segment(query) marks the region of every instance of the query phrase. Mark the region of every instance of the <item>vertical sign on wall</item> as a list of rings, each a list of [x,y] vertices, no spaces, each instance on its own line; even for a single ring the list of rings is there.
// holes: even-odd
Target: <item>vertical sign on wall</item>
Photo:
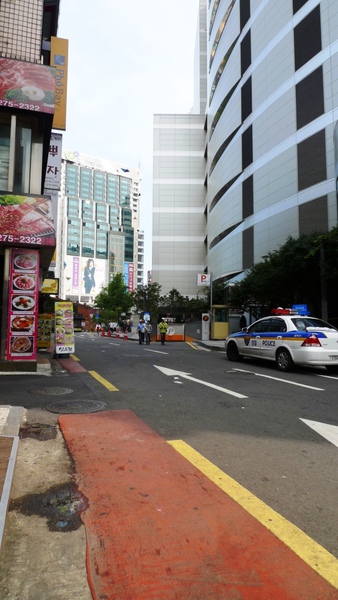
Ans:
[[[37,336],[38,306],[39,272],[39,252],[35,250],[26,251],[21,248],[10,248],[10,255],[9,289],[8,300],[8,325],[7,348],[7,361],[23,360],[27,361],[36,360]]]

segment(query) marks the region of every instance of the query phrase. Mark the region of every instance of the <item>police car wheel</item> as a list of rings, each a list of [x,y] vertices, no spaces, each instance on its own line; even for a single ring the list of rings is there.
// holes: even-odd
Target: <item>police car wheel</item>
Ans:
[[[286,349],[282,348],[277,351],[276,356],[276,363],[279,370],[284,371],[290,371],[293,367],[293,362],[289,352]]]
[[[235,343],[234,342],[230,342],[227,347],[227,356],[230,361],[240,361],[243,359],[242,358],[239,354],[238,349]]]

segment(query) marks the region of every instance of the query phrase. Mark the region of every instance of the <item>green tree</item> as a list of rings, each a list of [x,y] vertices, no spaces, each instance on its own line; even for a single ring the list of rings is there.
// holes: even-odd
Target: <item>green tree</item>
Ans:
[[[161,287],[158,283],[154,282],[146,286],[142,286],[136,290],[131,294],[133,303],[138,313],[148,312],[150,313],[152,321],[156,321],[158,317]]]
[[[237,308],[252,306],[260,306],[262,312],[268,311],[277,306],[290,307],[294,304],[307,304],[312,314],[321,315],[321,302],[323,298],[323,290],[327,284],[328,290],[328,298],[331,305],[331,314],[335,314],[338,308],[335,291],[338,275],[338,226],[327,233],[315,232],[307,235],[303,235],[296,239],[289,237],[279,250],[274,251],[263,257],[263,261],[254,265],[242,281],[230,287],[229,295],[230,303]]]
[[[121,273],[117,273],[112,280],[95,298],[95,306],[100,310],[101,320],[118,320],[122,312],[123,313],[130,314],[131,308],[133,305],[133,300],[132,296],[128,291],[124,281],[123,275]]]

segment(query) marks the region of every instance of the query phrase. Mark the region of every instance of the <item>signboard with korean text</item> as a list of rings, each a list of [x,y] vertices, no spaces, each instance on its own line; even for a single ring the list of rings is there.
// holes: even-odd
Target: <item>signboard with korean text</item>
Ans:
[[[50,197],[38,196],[40,197],[8,194],[0,195],[0,243],[11,244],[16,244],[48,246],[56,246],[56,235],[52,209],[52,203]]]
[[[55,351],[56,355],[74,353],[75,348],[74,331],[74,323],[73,302],[55,302]]]
[[[49,294],[58,295],[59,291],[59,279],[44,279],[41,286],[41,293],[45,294]]]
[[[53,119],[53,129],[66,130],[66,119],[67,97],[68,62],[68,40],[52,36],[51,39],[51,55],[50,62],[55,68],[56,85],[55,92],[55,111]]]
[[[44,186],[45,190],[60,190],[61,182],[61,170],[62,148],[62,134],[55,133],[51,133],[50,140],[46,172]]]
[[[1,73],[0,84],[0,106],[37,112],[54,113],[55,99],[55,68],[50,66],[21,61],[5,58],[0,58],[0,69]]]
[[[46,349],[50,347],[51,343],[52,325],[52,314],[39,314],[38,317],[37,343],[37,348],[42,349],[42,348]]]
[[[39,269],[39,252],[36,250],[27,250],[20,248],[11,248],[10,255],[9,289],[8,298],[8,313],[7,360],[36,360],[36,350],[38,311]]]

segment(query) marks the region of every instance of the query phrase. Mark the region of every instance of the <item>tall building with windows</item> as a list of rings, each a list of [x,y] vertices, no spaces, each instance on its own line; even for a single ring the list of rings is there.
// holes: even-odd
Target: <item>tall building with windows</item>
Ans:
[[[279,248],[289,236],[296,237],[316,231],[327,231],[337,224],[337,139],[335,132],[338,114],[338,4],[335,0],[199,0],[199,16],[197,66],[196,124],[199,118],[200,144],[182,122],[192,120],[193,116],[155,115],[154,136],[154,214],[153,237],[153,280],[160,283],[164,293],[176,286],[182,294],[191,294],[193,269],[212,274],[213,281],[230,282],[242,277],[245,271],[269,252]],[[189,237],[191,224],[196,223],[196,214],[201,218],[197,228],[198,236]],[[199,174],[186,164],[194,160]],[[195,201],[193,210],[189,198],[188,188]],[[181,230],[182,212],[185,219],[185,232]],[[174,249],[179,240],[180,252],[176,254]],[[192,187],[198,181],[198,190]]]
[[[54,135],[61,139],[61,134],[52,134],[53,129],[66,130],[66,79],[68,55],[68,41],[57,38],[60,0],[38,0],[26,1],[0,0],[0,189],[1,193],[0,212],[0,370],[36,370],[38,339],[38,317],[42,307],[41,292],[42,283],[48,272],[56,245],[56,227],[57,199],[53,192],[59,188],[57,178],[49,176],[52,140]],[[18,315],[27,316],[30,327],[22,331],[17,327]],[[25,306],[20,306],[19,296],[25,292],[28,298]],[[62,99],[58,98],[61,83],[63,87]]]
[[[64,152],[62,163],[62,187],[59,204],[59,220],[56,271],[56,275],[60,280],[60,297],[74,301],[92,303],[97,295],[113,278],[116,273],[123,273],[128,290],[133,291],[143,278],[144,258],[142,249],[143,232],[139,231],[140,170],[131,167],[125,168],[118,164],[106,160],[79,154],[78,152]]]

